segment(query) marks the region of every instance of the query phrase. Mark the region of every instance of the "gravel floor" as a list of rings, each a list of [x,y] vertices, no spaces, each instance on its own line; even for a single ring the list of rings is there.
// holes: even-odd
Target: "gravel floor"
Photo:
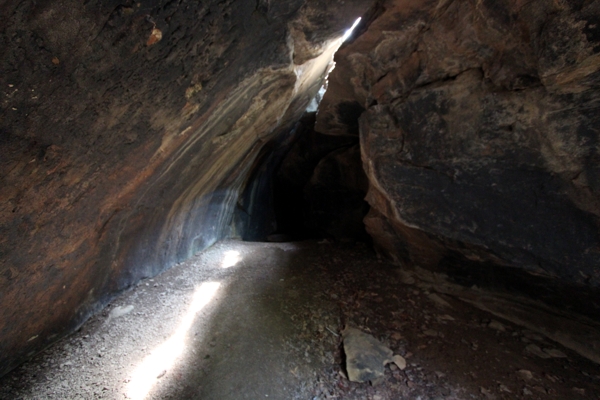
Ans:
[[[227,241],[218,244],[153,279],[148,279],[116,299],[102,312],[89,320],[83,327],[0,380],[0,399],[11,399],[291,399],[600,399],[600,367],[539,334],[504,321],[457,299],[406,280],[399,268],[380,262],[370,248],[362,244],[337,244],[325,242],[277,243],[254,243]],[[389,363],[384,379],[376,384],[349,382],[346,376],[341,332],[347,324],[370,334],[408,361],[406,370]]]

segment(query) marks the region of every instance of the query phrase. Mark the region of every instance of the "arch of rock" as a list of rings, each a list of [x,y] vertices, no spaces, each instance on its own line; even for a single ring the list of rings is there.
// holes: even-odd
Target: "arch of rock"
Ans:
[[[337,237],[366,235],[361,221],[379,253],[399,263],[410,263],[462,277],[495,273],[494,283],[535,275],[539,286],[570,293],[594,293],[600,283],[600,157],[599,153],[600,3],[586,0],[476,1],[349,0],[337,2],[309,0],[262,1],[220,0],[85,1],[10,0],[0,3],[0,375],[80,325],[119,292],[228,236],[261,239],[296,223],[284,209],[300,207],[307,211],[308,231]],[[301,117],[323,84],[344,31],[362,15],[356,34],[339,50],[317,115]],[[585,313],[598,318],[600,304],[588,303]]]

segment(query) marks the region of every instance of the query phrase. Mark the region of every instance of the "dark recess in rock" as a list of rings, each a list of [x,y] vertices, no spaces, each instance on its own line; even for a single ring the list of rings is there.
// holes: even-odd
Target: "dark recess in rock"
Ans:
[[[304,197],[305,205],[304,210],[305,226],[319,237],[332,237],[338,239],[354,239],[367,242],[369,238],[365,230],[363,220],[369,209],[368,203],[364,200],[368,186],[368,182],[363,170],[360,155],[360,149],[358,145],[335,150],[322,159],[316,167],[311,178],[304,187]]]
[[[234,214],[235,235],[246,241],[267,241],[269,236],[279,232],[275,209],[275,200],[273,195],[274,175],[295,139],[299,136],[304,128],[302,120],[293,128],[284,129],[282,133],[264,146],[256,159],[242,193],[239,198]]]
[[[354,135],[358,135],[359,131],[359,124],[358,120],[361,115],[366,109],[357,102],[343,102],[337,105],[337,114],[341,124],[346,125],[346,129],[349,134]]]
[[[342,156],[357,144],[356,138],[349,136],[338,136],[324,135],[314,131],[315,114],[308,114],[303,120],[302,130],[298,132],[297,139],[275,174],[274,193],[278,230],[298,238],[319,237],[351,238],[365,240],[365,233],[362,221],[364,210],[367,205],[364,201],[366,178],[363,173],[359,153],[348,154],[351,158],[344,160]],[[345,231],[342,227],[346,223],[354,228]],[[326,176],[328,169],[337,176]],[[334,156],[341,153],[342,158]]]
[[[315,113],[307,113],[289,134],[280,135],[278,141],[265,146],[265,157],[258,159],[238,205],[235,219],[236,231],[242,239],[251,241],[280,240],[294,240],[329,237],[339,239],[370,240],[365,230],[363,220],[369,207],[365,200],[368,183],[363,171],[357,137],[324,135],[314,131]]]
[[[562,282],[548,277],[538,276],[528,273],[519,268],[500,266],[490,262],[479,262],[468,259],[458,252],[451,251],[438,263],[439,271],[444,272],[454,282],[466,287],[471,287],[475,286],[481,289],[512,295],[516,297],[525,296],[562,311],[576,315],[583,315],[595,321],[600,320],[600,304],[597,300],[600,295],[600,291],[594,288],[583,288],[579,285]]]

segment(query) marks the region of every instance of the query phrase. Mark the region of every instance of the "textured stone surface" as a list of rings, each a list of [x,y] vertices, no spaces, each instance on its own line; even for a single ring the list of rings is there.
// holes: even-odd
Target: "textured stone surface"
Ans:
[[[326,5],[316,1],[255,2],[227,0],[199,2],[177,1],[137,1],[4,1],[0,6],[0,94],[0,375],[31,354],[78,326],[117,292],[184,259],[227,234],[238,193],[261,147],[283,128],[297,120],[317,90],[344,29],[367,9],[369,1],[355,0]]]
[[[383,0],[367,22],[368,30],[336,54],[337,65],[320,108],[316,128],[319,132],[338,134],[354,133],[359,122],[364,166],[370,181],[369,202],[373,207],[365,222],[379,250],[400,262],[409,260],[419,265],[434,267],[450,254],[459,255],[465,260],[522,268],[533,273],[596,287],[600,284],[599,205],[598,111],[600,76],[600,3],[583,1],[563,2],[545,1],[431,1]]]
[[[353,382],[370,382],[374,385],[384,376],[385,370],[385,365],[392,362],[393,352],[374,337],[358,329],[350,327],[346,327],[342,333],[344,351],[346,358],[346,370],[348,374],[348,379]]]

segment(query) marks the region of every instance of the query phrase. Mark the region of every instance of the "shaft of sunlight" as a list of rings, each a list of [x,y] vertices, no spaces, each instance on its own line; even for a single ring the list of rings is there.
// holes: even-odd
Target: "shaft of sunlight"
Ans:
[[[142,400],[147,396],[159,377],[163,375],[175,362],[182,355],[185,345],[186,335],[193,323],[196,315],[201,309],[209,303],[216,293],[220,285],[218,282],[206,282],[196,289],[190,306],[173,335],[163,343],[152,351],[138,366],[131,375],[131,379],[127,387],[127,397],[136,400]]]
[[[347,40],[351,35],[360,22],[362,18],[359,17],[349,29],[347,30],[346,31],[343,36],[342,39],[343,42]]]
[[[239,262],[241,261],[241,257],[239,251],[231,250],[230,250],[226,252],[225,253],[221,266],[223,268],[229,268],[234,266]]]
[[[322,54],[318,57],[300,66],[296,66],[296,73],[299,78],[297,82],[297,90],[302,87],[304,81],[312,83],[317,80],[317,77],[324,73],[325,76],[323,85],[309,104],[306,110],[308,112],[313,112],[318,111],[319,105],[325,94],[327,86],[327,80],[329,75],[335,67],[334,56],[337,51],[341,46],[351,35],[360,22],[362,18],[358,18],[349,29],[346,30],[343,36],[339,37],[332,41]]]

